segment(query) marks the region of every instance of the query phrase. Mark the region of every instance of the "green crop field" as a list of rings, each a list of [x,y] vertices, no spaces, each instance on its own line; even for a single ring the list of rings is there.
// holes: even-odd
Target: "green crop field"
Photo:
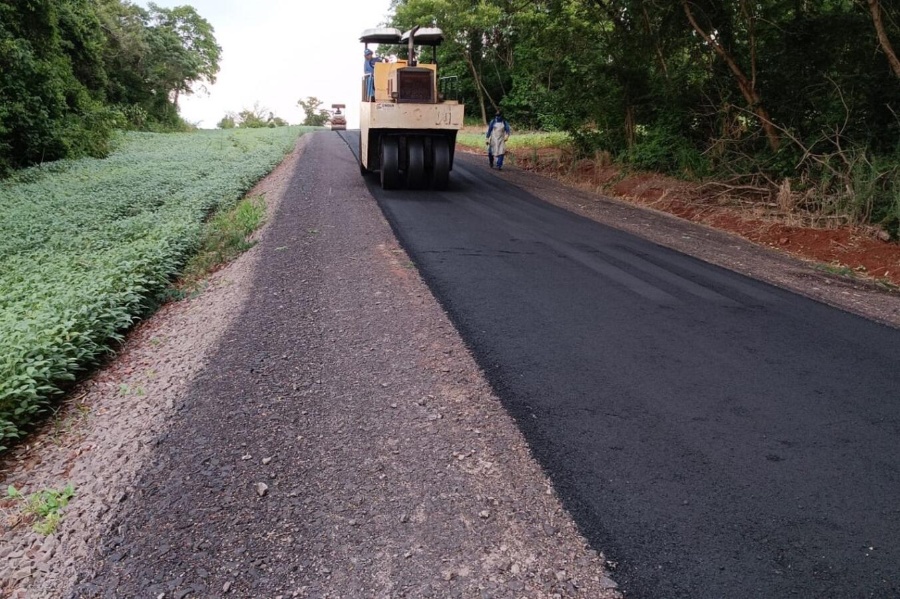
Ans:
[[[58,162],[21,171],[0,184],[0,450],[49,405],[75,375],[97,361],[138,317],[148,312],[198,244],[203,222],[213,210],[229,207],[283,159],[305,129],[295,127],[267,129],[244,129],[176,134],[128,133],[110,158]]]

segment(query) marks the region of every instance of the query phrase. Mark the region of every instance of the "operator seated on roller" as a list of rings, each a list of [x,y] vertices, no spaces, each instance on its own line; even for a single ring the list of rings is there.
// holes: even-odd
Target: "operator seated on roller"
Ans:
[[[375,57],[371,49],[366,48],[364,55],[365,59],[364,64],[364,74],[366,75],[367,85],[367,100],[371,102],[375,101],[374,66],[376,62],[386,62],[385,58]]]

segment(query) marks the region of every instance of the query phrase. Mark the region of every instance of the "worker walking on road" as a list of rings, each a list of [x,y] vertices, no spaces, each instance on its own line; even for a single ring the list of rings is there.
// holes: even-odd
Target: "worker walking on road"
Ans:
[[[495,156],[498,170],[502,170],[505,151],[505,144],[510,135],[510,126],[499,110],[488,126],[486,137],[486,143],[488,146],[489,167],[494,168]]]

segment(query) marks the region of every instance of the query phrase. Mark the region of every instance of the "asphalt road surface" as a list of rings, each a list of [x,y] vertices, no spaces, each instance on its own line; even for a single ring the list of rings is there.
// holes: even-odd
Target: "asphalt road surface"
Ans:
[[[697,260],[551,206],[498,177],[483,160],[457,154],[449,191],[381,191],[374,176],[369,185],[401,242],[457,326],[591,544],[618,564],[613,574],[628,597],[897,597],[900,589],[900,332]],[[355,132],[345,132],[351,151],[358,146]]]

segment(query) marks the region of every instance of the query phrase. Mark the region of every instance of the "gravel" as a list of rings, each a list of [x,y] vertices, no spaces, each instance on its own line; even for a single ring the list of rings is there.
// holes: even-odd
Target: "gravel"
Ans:
[[[0,464],[0,481],[27,493],[73,484],[76,492],[55,534],[45,537],[33,531],[14,503],[4,502],[0,533],[0,596],[44,598],[64,596],[75,580],[78,568],[93,553],[98,535],[105,530],[119,506],[134,494],[135,474],[150,457],[184,401],[189,382],[204,368],[209,356],[249,295],[253,273],[261,255],[256,247],[209,278],[204,293],[195,298],[167,305],[133,330],[114,358],[71,392],[58,414],[25,444],[8,453]],[[270,221],[282,200],[286,182],[310,138],[303,136],[289,158],[249,193],[266,195]]]
[[[77,491],[55,535],[40,538],[23,522],[9,522],[1,546],[14,548],[0,562],[5,593],[26,597],[364,596],[433,597],[617,597],[602,555],[588,547],[457,334],[398,245],[359,176],[352,157],[336,134],[319,133],[303,137],[297,151],[260,185],[275,214],[262,233],[259,245],[213,277],[209,288],[195,299],[170,305],[134,331],[119,356],[80,387],[65,415],[8,458],[2,476],[26,491],[72,483]],[[120,393],[122,383],[143,393]]]

